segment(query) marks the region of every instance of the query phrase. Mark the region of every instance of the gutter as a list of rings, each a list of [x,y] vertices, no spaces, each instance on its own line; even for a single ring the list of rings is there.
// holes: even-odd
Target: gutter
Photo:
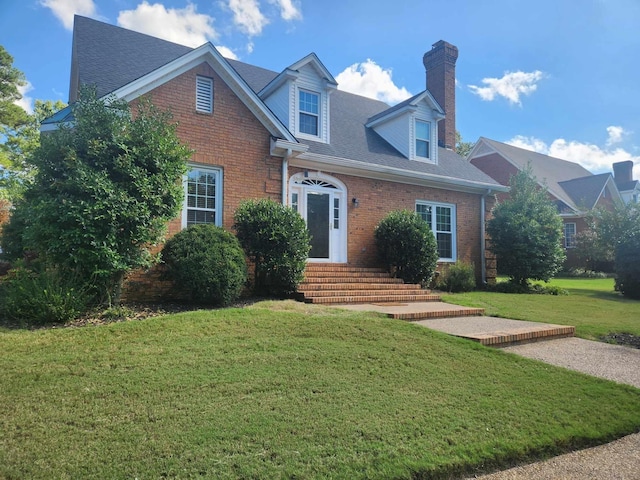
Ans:
[[[287,204],[288,170],[288,161],[293,151],[289,148],[286,153],[283,157],[282,162],[282,204],[285,205]]]

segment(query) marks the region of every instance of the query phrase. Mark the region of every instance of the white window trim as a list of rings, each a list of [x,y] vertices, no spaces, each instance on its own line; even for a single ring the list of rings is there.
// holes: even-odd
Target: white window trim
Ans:
[[[210,114],[213,113],[213,78],[197,75],[196,78],[196,110],[197,112]],[[206,96],[202,97],[201,92],[206,92],[208,86],[208,99]]]
[[[295,101],[296,108],[295,109],[295,114],[296,136],[317,141],[323,141],[324,137],[323,134],[322,123],[324,107],[323,103],[325,99],[322,93],[314,90],[312,88],[298,87],[295,91],[296,100]],[[317,129],[318,129],[317,135],[307,133],[300,131],[300,116],[302,112],[310,115],[314,115],[300,110],[300,92],[304,92],[317,95],[318,99]]]
[[[413,140],[414,158],[417,160],[430,163],[434,163],[433,158],[433,154],[432,147],[433,143],[432,138],[432,122],[425,119],[419,118],[413,118]],[[427,123],[429,130],[429,139],[418,138],[417,131],[417,122]],[[428,142],[428,157],[422,157],[417,154],[417,143],[419,140]]]
[[[457,259],[457,218],[456,205],[447,203],[435,202],[423,200],[417,200],[414,209],[417,213],[417,205],[423,205],[432,207],[432,216],[431,229],[437,243],[437,233],[436,227],[437,223],[435,217],[436,207],[443,207],[451,209],[451,226],[452,224],[451,238],[452,246],[451,244],[452,258],[439,258],[438,261],[444,263],[455,263]]]
[[[223,194],[223,172],[221,168],[209,166],[205,166],[196,164],[188,164],[188,171],[195,169],[204,171],[214,173],[216,178],[216,185],[215,202],[216,206],[215,210],[215,226],[222,226],[222,216],[223,208],[222,204]],[[188,212],[190,209],[188,206],[188,173],[183,176],[183,186],[184,196],[183,207],[181,217],[181,228],[183,229],[187,228]],[[211,211],[211,209],[197,209],[202,210]]]
[[[564,246],[567,250],[568,249],[576,248],[576,244],[577,226],[575,222],[565,222],[563,228]],[[566,226],[568,226],[569,225],[573,225],[573,244],[569,246],[568,238],[566,234]]]

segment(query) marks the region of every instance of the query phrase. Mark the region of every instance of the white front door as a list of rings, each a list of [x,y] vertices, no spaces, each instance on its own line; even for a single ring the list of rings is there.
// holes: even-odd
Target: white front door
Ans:
[[[321,174],[307,174],[306,178],[303,174],[294,175],[290,182],[290,205],[297,209],[306,222],[311,236],[311,249],[309,255],[309,261],[340,263],[346,262],[347,243],[346,238],[346,192],[343,185],[335,179]]]

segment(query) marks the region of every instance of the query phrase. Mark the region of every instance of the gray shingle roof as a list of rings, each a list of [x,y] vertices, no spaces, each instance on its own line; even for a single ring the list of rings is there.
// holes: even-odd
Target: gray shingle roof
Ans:
[[[581,210],[588,210],[594,208],[601,194],[606,186],[608,180],[613,178],[611,173],[602,173],[604,174],[593,175],[560,182],[558,183],[570,197],[576,206]]]
[[[104,96],[191,51],[191,48],[88,18],[76,15],[74,21],[72,64],[72,72],[75,64],[77,68],[79,84],[96,84],[98,96]],[[75,92],[70,92],[70,100],[75,100]],[[71,83],[72,89],[74,85],[73,78]]]
[[[496,151],[509,160],[521,170],[526,168],[527,164],[531,165],[532,172],[538,181],[545,183],[548,189],[552,194],[575,210],[579,210],[579,207],[559,183],[583,177],[591,176],[593,174],[579,164],[546,155],[510,145],[483,137],[478,141],[482,141],[489,145]]]
[[[392,108],[383,102],[338,90],[331,94],[331,144],[308,141],[302,142],[310,145],[308,152],[359,161],[369,164],[479,183],[490,187],[499,185],[496,181],[452,151],[439,148],[439,161],[437,165],[407,159],[371,129],[365,126],[368,120]],[[108,94],[193,50],[187,47],[76,15],[74,29],[71,89],[74,87],[73,71],[77,69],[79,84],[96,84],[99,96]],[[274,79],[279,73],[234,60],[227,61],[256,93]]]

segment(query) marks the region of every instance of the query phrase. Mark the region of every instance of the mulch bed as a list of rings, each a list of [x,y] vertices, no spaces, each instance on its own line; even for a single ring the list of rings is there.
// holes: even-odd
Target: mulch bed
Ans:
[[[602,342],[613,343],[620,345],[632,347],[640,350],[640,336],[630,334],[622,333],[614,333],[599,338]]]

